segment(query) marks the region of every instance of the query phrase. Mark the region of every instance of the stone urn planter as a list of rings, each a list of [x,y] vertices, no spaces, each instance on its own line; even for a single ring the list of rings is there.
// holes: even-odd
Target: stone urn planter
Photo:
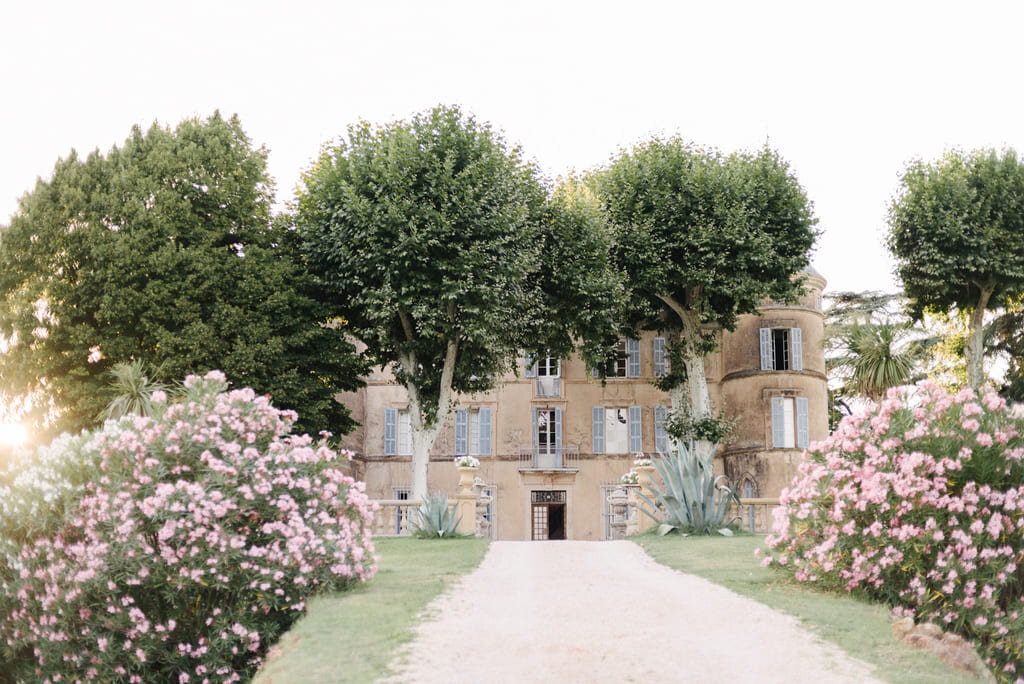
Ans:
[[[455,465],[459,475],[459,490],[456,496],[457,500],[457,515],[461,517],[458,527],[458,532],[462,534],[476,535],[476,507],[477,493],[472,489],[479,469],[479,462],[476,458],[469,456],[462,456],[455,459]]]

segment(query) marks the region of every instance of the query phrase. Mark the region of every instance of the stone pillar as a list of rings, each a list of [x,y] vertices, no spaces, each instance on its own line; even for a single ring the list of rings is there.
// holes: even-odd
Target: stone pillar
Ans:
[[[456,496],[457,501],[456,516],[460,518],[457,531],[461,534],[475,535],[477,528],[477,493],[473,491],[473,487],[477,468],[461,466],[457,468],[460,477],[459,490]]]
[[[611,532],[611,539],[615,540],[622,539],[626,536],[629,511],[629,499],[625,487],[618,487],[609,494],[608,501],[610,519],[609,524]]]
[[[639,482],[639,491],[649,499],[655,500],[655,497],[650,487],[650,483],[657,475],[656,468],[652,465],[636,466],[637,471],[640,473]],[[637,532],[641,533],[651,528],[656,523],[651,517],[643,513],[637,508],[636,512],[637,518]],[[638,505],[644,505],[649,510],[650,506],[637,499]]]

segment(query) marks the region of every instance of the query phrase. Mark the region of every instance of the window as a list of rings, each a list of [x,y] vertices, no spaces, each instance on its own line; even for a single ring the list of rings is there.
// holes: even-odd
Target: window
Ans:
[[[654,377],[659,378],[664,377],[667,373],[667,368],[665,346],[665,337],[655,337],[653,341],[653,355]]]
[[[596,406],[593,409],[592,445],[593,453],[620,454],[642,452],[641,407],[637,406],[631,406],[627,408],[608,408]]]
[[[641,373],[640,341],[633,339],[620,339],[617,344],[612,357],[605,366],[605,376],[609,378],[633,378],[640,377]],[[592,373],[593,377],[599,377],[598,369],[593,369]]]
[[[668,452],[668,436],[665,426],[668,411],[666,406],[656,406],[654,409],[654,422],[655,448],[657,452],[663,454]]]
[[[535,392],[537,397],[547,398],[560,397],[560,359],[550,356],[539,360],[533,366],[532,370],[535,377]]]
[[[412,455],[412,445],[411,424],[408,410],[400,410],[393,408],[385,408],[385,426],[384,455]]]
[[[472,409],[466,408],[455,408],[455,416],[454,455],[459,456],[465,455],[478,456],[491,454],[491,407],[481,407]]]
[[[805,448],[809,445],[808,414],[808,401],[806,397],[793,397],[773,396],[771,400],[772,448]]]
[[[561,445],[561,408],[543,409],[534,408],[533,412],[534,434],[534,448],[537,454],[550,455],[559,453]]]
[[[797,327],[791,328],[760,328],[760,354],[761,370],[783,371],[788,370],[802,370],[802,330]]]

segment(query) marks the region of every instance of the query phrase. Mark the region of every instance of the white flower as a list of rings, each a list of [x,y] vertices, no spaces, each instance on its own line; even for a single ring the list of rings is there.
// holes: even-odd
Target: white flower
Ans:
[[[480,463],[478,459],[472,456],[460,456],[455,459],[455,465],[458,467],[468,467],[475,468],[479,467]]]

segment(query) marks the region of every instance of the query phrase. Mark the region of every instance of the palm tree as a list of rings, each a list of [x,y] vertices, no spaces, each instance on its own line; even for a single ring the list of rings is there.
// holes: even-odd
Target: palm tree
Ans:
[[[889,388],[909,384],[923,377],[922,366],[928,358],[928,351],[937,341],[899,313],[894,313],[892,309],[899,304],[899,295],[868,292],[864,293],[840,293],[833,297],[833,305],[829,311],[826,329],[827,363],[830,373],[835,372],[842,383],[836,390],[837,394],[844,397],[857,396],[878,402]]]
[[[146,373],[146,364],[141,360],[135,359],[130,362],[119,362],[114,364],[108,373],[113,377],[107,389],[114,396],[107,406],[100,414],[100,419],[117,418],[127,415],[139,415],[148,416],[152,414],[153,409],[152,394],[157,391],[167,391],[167,385],[150,379]]]

